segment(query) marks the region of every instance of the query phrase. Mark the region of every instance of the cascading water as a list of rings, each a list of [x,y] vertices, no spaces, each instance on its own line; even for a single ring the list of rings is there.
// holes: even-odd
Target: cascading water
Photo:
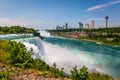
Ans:
[[[38,37],[32,37],[32,36],[28,38],[29,37],[25,38],[18,37],[14,39],[14,37],[12,40],[23,43],[27,49],[28,50],[33,49],[33,58],[39,58],[43,60],[50,65],[53,65],[51,64],[56,63],[58,67],[59,68],[63,67],[66,73],[70,73],[70,71],[75,65],[79,68],[80,68],[84,65],[89,68],[90,71],[95,70],[102,73],[106,73],[113,76],[114,77],[120,77],[120,48],[107,46],[100,45],[92,42],[79,41],[62,38],[54,37],[52,35],[52,38],[49,34],[45,34],[45,32],[41,33],[48,36],[43,40],[42,40]],[[7,39],[9,38],[11,37],[7,37]]]
[[[23,43],[28,51],[30,51],[32,48],[33,54],[34,55],[32,55],[35,60],[35,58],[39,58],[43,60],[44,60],[44,57],[45,53],[44,48],[41,42],[41,39],[38,37],[33,37],[29,38],[17,39],[14,39],[15,41]]]
[[[50,38],[47,38],[42,42],[46,51],[46,54],[48,58],[51,63],[56,62],[58,66],[60,66],[64,67],[67,72],[74,66],[76,65],[79,68],[84,65],[88,67],[90,71],[93,70],[106,74],[108,74],[114,77],[119,77],[120,75],[120,48],[118,47],[113,47],[100,45],[92,42],[80,41],[67,39],[63,38],[54,37]]]
[[[93,64],[94,61],[87,55],[84,55],[84,51],[83,53],[82,50],[80,55],[79,52],[74,50],[70,50],[67,48],[62,47],[58,45],[54,45],[45,41],[41,41],[40,38],[36,37],[31,37],[31,38],[15,39],[14,40],[18,42],[20,42],[24,44],[28,51],[30,51],[31,47],[33,50],[33,58],[39,58],[43,60],[48,64],[52,66],[54,62],[55,63],[56,63],[58,67],[58,68],[62,68],[62,67],[64,68],[66,73],[70,73],[70,71],[75,65],[79,67],[77,68],[83,67],[81,66],[85,65],[90,68],[93,69],[93,66],[90,64]]]
[[[39,31],[39,32],[41,36],[48,37],[50,37],[51,36],[49,32],[42,30]]]
[[[44,46],[45,52],[46,50],[46,55],[44,56],[48,59],[46,59],[49,65],[53,65],[51,64],[56,63],[58,67],[58,68],[62,68],[63,67],[65,71],[65,72],[69,74],[71,69],[76,65],[79,69],[80,68],[84,65],[85,65],[91,69],[93,69],[92,63],[93,64],[94,63],[93,59],[88,56],[89,55],[83,54],[85,53],[81,51],[81,52],[75,50],[71,50],[66,47],[62,47],[58,45],[54,45],[45,41],[42,41],[42,43]]]

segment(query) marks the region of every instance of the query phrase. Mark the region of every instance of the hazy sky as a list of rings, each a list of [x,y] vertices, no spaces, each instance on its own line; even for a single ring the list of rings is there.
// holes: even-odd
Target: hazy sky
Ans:
[[[6,26],[16,25],[20,25],[29,27],[33,27],[37,29],[50,29],[54,28],[58,25],[62,26],[64,23],[68,23],[71,27],[76,27],[78,26],[78,22],[86,23],[90,23],[90,20],[95,20],[95,27],[104,27],[105,23],[104,24],[105,20],[104,18],[107,14],[109,17],[109,26],[120,26],[120,0],[0,0],[0,25],[3,26],[8,25]]]

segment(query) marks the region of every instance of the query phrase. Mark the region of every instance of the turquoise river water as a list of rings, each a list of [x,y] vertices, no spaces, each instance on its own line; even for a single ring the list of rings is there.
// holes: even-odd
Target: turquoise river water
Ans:
[[[23,43],[27,49],[28,50],[30,50],[30,48],[34,48],[33,49],[34,54],[32,55],[34,59],[35,58],[39,58],[43,60],[48,64],[51,65],[55,62],[59,68],[63,67],[65,71],[65,72],[69,74],[71,69],[76,65],[79,68],[81,68],[84,64],[87,68],[88,66],[89,71],[98,71],[98,72],[111,75],[112,77],[116,77],[120,78],[120,47],[116,47],[101,45],[93,42],[89,42],[80,40],[73,40],[59,37],[51,36],[47,36],[45,39],[41,40],[41,39],[37,37],[33,37],[33,36],[27,34],[27,37],[24,37],[24,35],[11,34],[13,35],[0,35],[0,39],[14,40],[15,41]]]

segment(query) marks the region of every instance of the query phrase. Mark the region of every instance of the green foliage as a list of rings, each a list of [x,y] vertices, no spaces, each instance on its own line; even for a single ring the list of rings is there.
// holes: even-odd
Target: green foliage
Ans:
[[[15,67],[29,68],[30,68],[33,62],[33,57],[32,59],[31,55],[29,51],[28,53],[23,44],[11,41],[9,41],[8,46],[7,45],[6,50],[8,53],[6,56],[6,58],[7,62],[11,64],[12,65],[17,66]]]
[[[65,77],[66,76],[64,72],[64,68],[61,68],[61,70],[58,69],[55,63],[54,63],[52,67],[50,67],[50,71],[53,75],[54,74],[55,77]]]
[[[8,41],[0,40],[0,61],[4,62],[4,58],[6,54],[6,51],[4,50],[8,43]]]
[[[87,80],[88,76],[88,72],[86,67],[84,66],[79,70],[81,71],[77,70],[77,66],[76,65],[73,69],[73,71],[71,71],[72,79],[75,80]]]
[[[10,74],[6,72],[0,72],[0,80],[6,80],[11,79],[9,78]]]
[[[80,69],[79,76],[80,74],[80,79],[82,80],[86,80],[88,77],[88,72],[86,67],[84,66]]]
[[[92,40],[96,42],[101,42],[102,44],[111,45],[116,45],[120,46],[120,35],[106,34],[108,35],[99,34],[95,34],[95,33],[91,36],[85,37],[81,37],[78,39],[83,39]]]
[[[51,74],[55,77],[64,77],[65,75],[64,70],[63,72],[63,68],[60,70],[57,68],[55,62],[52,67],[51,67],[43,61],[39,59],[33,59],[31,55],[32,54],[32,50],[29,52],[28,53],[24,45],[20,43],[18,43],[14,41],[8,41],[7,44],[6,48],[5,46],[4,49],[7,53],[6,54],[6,58],[5,56],[6,63],[10,64],[16,67],[25,68],[31,68],[39,70],[44,72],[48,72],[53,73]],[[4,41],[3,42],[4,44]]]
[[[114,37],[113,42],[119,42],[120,44],[120,38],[115,38]]]
[[[110,27],[112,28],[107,28],[108,33],[120,33],[120,27]],[[106,28],[99,28],[97,29],[93,29],[93,32],[106,32]]]
[[[34,33],[36,31],[32,28],[27,28],[19,26],[13,26],[9,27],[5,26],[7,27],[0,27],[0,34],[4,34],[15,33],[15,34],[18,33]]]
[[[109,76],[105,74],[104,76],[104,74],[96,73],[88,73],[88,71],[86,67],[84,66],[79,70],[77,70],[77,66],[75,66],[71,72],[72,80],[111,80],[113,79]]]
[[[48,71],[49,69],[49,65],[48,65],[43,61],[39,59],[35,59],[33,64],[33,68],[41,71]]]
[[[99,73],[90,73],[88,79],[89,80],[113,80],[111,77],[107,75],[103,75]]]

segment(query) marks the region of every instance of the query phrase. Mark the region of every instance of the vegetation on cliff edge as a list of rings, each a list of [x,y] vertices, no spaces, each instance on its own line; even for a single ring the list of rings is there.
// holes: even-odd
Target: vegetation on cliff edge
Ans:
[[[56,64],[54,62],[53,66],[50,66],[48,65],[43,61],[39,59],[33,59],[31,55],[33,54],[32,51],[32,49],[28,52],[23,44],[15,42],[16,41],[12,41],[0,40],[0,62],[6,65],[8,65],[12,67],[12,66],[14,67],[18,67],[22,69],[31,69],[39,71],[42,71],[42,76],[57,77],[55,78],[60,77],[67,77],[69,76],[68,75],[64,73],[64,69],[62,68],[63,69],[58,69]],[[112,78],[107,75],[105,75],[97,73],[89,73],[86,67],[84,66],[82,66],[84,67],[79,70],[77,70],[77,67],[73,68],[73,70],[71,70],[71,76],[68,77],[73,80],[111,80]],[[5,80],[12,79],[11,76],[15,75],[14,74],[8,71],[6,72],[1,72],[0,70],[0,79],[1,79]],[[0,65],[0,67],[4,67],[3,68],[5,67]],[[17,75],[19,75],[18,73]]]

